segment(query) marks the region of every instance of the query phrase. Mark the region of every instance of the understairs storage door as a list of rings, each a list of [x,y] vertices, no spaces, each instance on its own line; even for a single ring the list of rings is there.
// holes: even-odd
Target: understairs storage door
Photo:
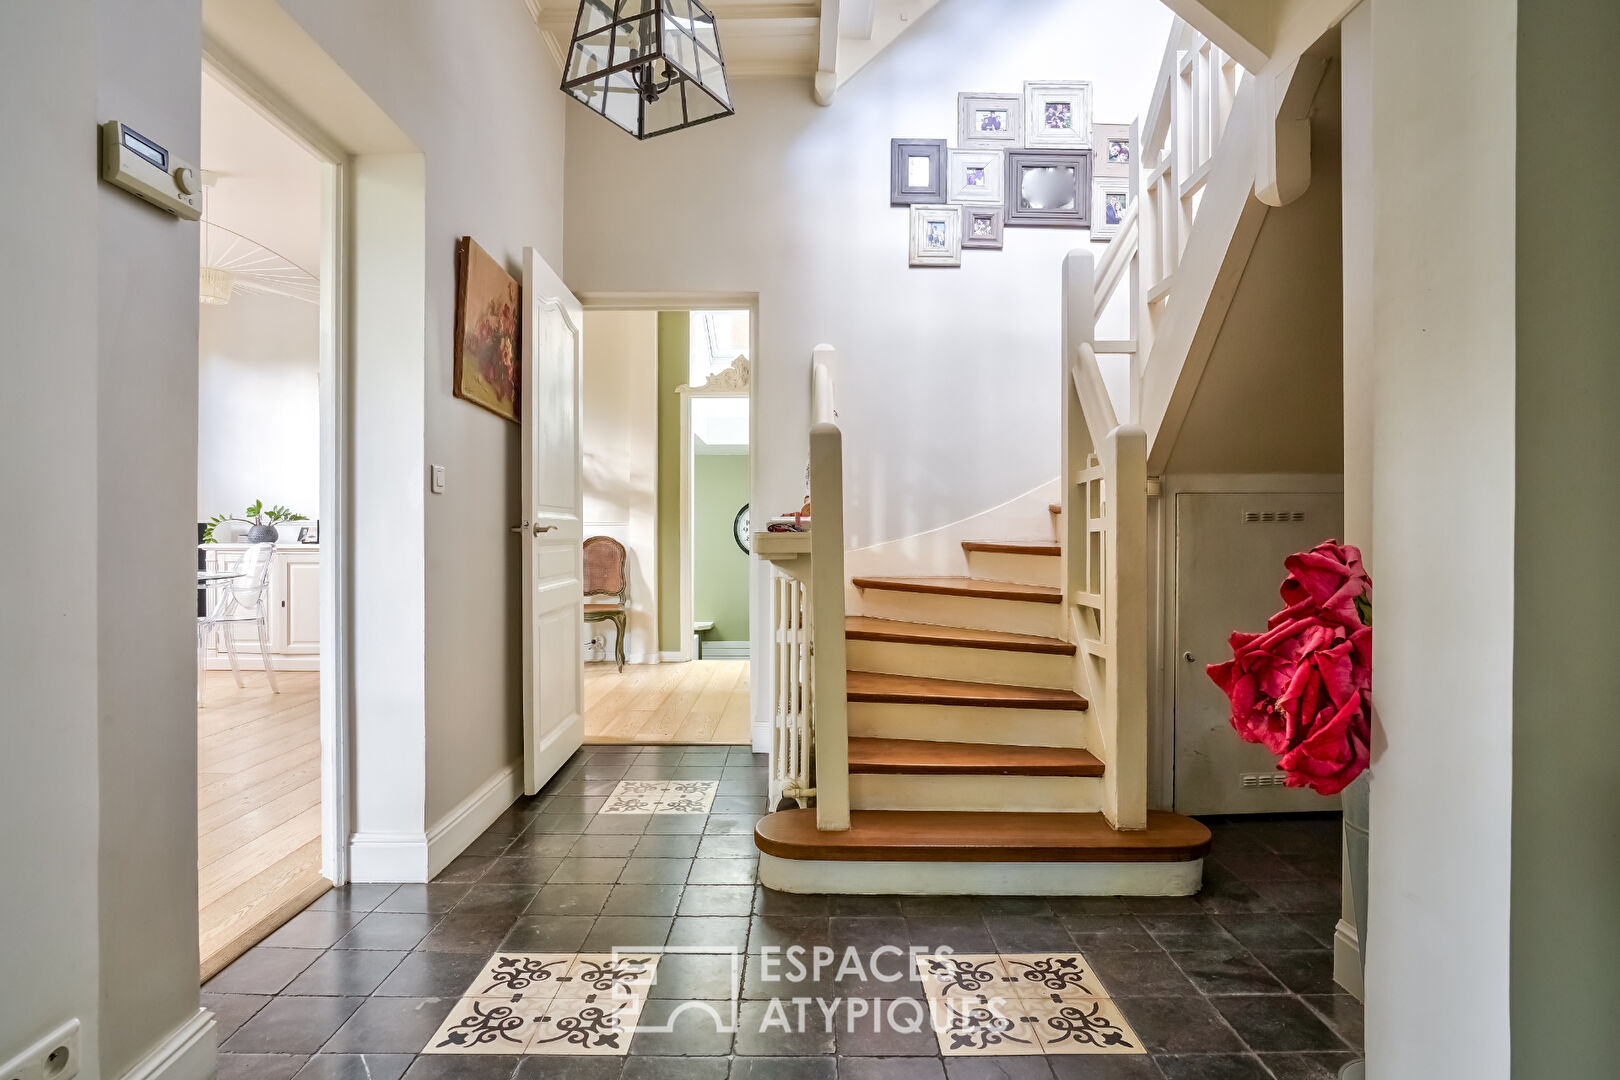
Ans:
[[[1233,630],[1264,631],[1268,618],[1283,607],[1277,592],[1285,576],[1284,557],[1342,536],[1342,495],[1311,493],[1284,494],[1180,493],[1175,497],[1174,634],[1174,810],[1183,814],[1257,813],[1337,810],[1338,797],[1326,798],[1306,789],[1283,788],[1274,756],[1264,746],[1243,742],[1231,727],[1229,701],[1205,673],[1206,665],[1231,659],[1228,637]]]

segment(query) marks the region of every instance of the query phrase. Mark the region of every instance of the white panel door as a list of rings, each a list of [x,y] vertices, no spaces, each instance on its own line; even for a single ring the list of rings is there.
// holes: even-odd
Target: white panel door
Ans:
[[[524,695],[525,791],[534,795],[583,743],[583,659],[579,646],[583,596],[580,395],[582,368],[582,309],[576,298],[531,247],[524,250],[521,419],[522,429],[521,503],[525,517],[519,527],[522,558]]]
[[[1172,662],[1176,665],[1174,711],[1174,809],[1183,814],[1252,813],[1338,809],[1338,799],[1321,797],[1309,789],[1244,786],[1244,777],[1279,777],[1274,756],[1262,745],[1243,742],[1231,726],[1229,701],[1205,672],[1206,665],[1231,659],[1228,637],[1235,630],[1262,632],[1269,617],[1283,607],[1277,590],[1285,576],[1284,557],[1342,535],[1342,496],[1338,494],[1220,494],[1182,493],[1175,500],[1175,567],[1176,637]]]

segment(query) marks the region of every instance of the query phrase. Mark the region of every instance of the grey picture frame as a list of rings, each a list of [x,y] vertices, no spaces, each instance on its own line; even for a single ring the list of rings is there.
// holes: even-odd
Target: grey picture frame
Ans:
[[[943,203],[945,195],[946,141],[942,139],[891,139],[891,206]],[[927,160],[927,177],[920,181],[913,171],[913,158]]]
[[[1023,145],[1024,100],[1021,94],[973,92],[958,92],[958,132],[957,147],[964,149],[1016,149]],[[979,111],[992,111],[1005,114],[1002,130],[993,132],[980,131],[976,118]]]
[[[1013,150],[1006,153],[1005,224],[1010,226],[1089,228],[1092,197],[1091,151],[1087,149],[1063,150]],[[1062,189],[1048,192],[1037,206],[1028,198],[1024,187],[1027,173],[1037,170],[1051,170],[1048,180],[1062,179]],[[1061,176],[1066,169],[1068,177]]]
[[[962,209],[962,248],[967,249],[998,250],[1003,249],[1004,210],[1001,206],[964,205]]]

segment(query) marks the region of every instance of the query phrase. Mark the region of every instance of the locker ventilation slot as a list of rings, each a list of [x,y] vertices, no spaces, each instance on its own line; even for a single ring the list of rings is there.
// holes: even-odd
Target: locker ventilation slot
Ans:
[[[1245,774],[1241,776],[1240,785],[1244,789],[1251,788],[1281,787],[1285,785],[1285,776],[1279,772],[1269,774]]]
[[[1244,510],[1243,515],[1243,521],[1247,524],[1272,523],[1296,523],[1305,521],[1305,513],[1301,511],[1270,511]]]

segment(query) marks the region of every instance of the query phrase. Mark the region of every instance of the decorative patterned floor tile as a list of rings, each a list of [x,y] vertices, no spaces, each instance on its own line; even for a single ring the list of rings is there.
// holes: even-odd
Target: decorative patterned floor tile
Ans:
[[[917,967],[929,1002],[931,1019],[943,1056],[967,1056],[1058,1054],[1142,1054],[1145,1048],[1107,995],[1084,957],[1078,953],[1022,954],[945,954],[918,956]]]
[[[614,787],[606,803],[597,813],[605,815],[626,814],[702,814],[710,812],[720,781],[716,780],[623,780]]]
[[[648,994],[656,978],[658,955],[593,953],[583,954],[500,952],[490,959],[423,1050],[425,1054],[494,1054],[625,1055]]]

